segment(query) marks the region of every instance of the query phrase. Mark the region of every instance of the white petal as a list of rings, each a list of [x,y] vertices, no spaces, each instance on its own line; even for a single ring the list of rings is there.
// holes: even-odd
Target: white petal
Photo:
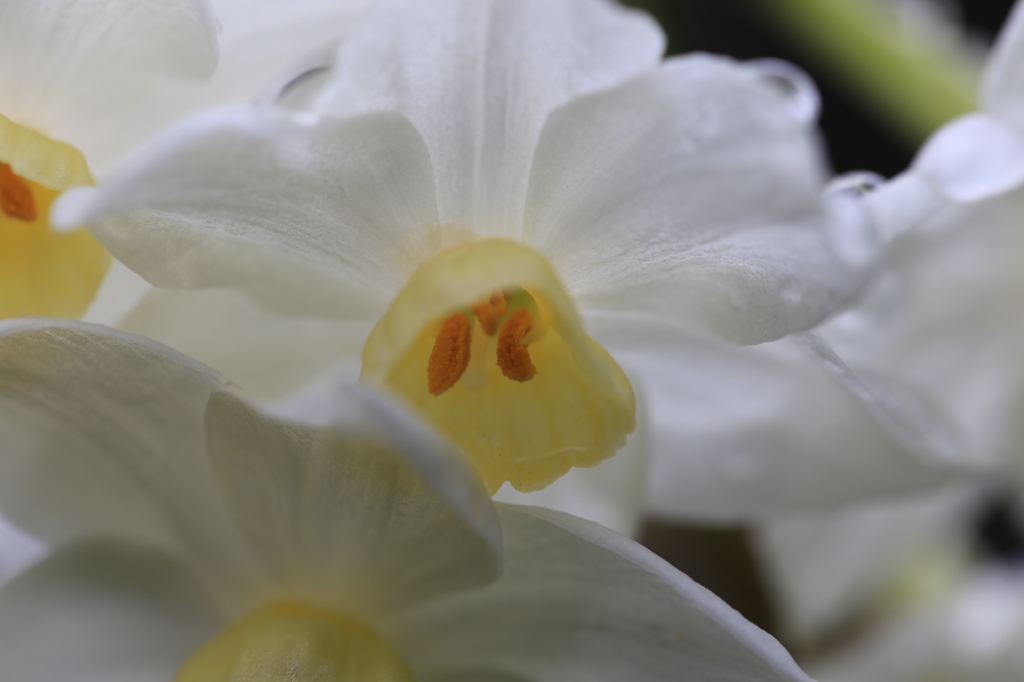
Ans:
[[[341,381],[330,381],[276,408],[259,410],[226,390],[213,395],[206,418],[211,454],[237,523],[281,591],[304,596],[349,614],[372,615],[454,590],[467,589],[491,582],[500,570],[500,533],[493,506],[469,465],[444,442],[402,410],[374,394]]]
[[[78,189],[64,195],[51,214],[55,224],[88,224],[116,257],[157,286],[175,288],[237,287],[291,314],[314,313],[330,317],[379,316],[419,261],[413,244],[416,230],[438,225],[428,154],[415,130],[396,114],[375,114],[351,120],[298,118],[284,112],[257,109],[222,112],[197,119],[170,134],[103,187]]]
[[[400,0],[388,3],[340,47],[335,76],[323,106],[335,112],[396,111],[406,116],[423,135],[437,174],[441,222],[495,236],[515,236],[519,230],[528,174],[537,140],[549,113],[574,97],[614,85],[658,64],[665,40],[650,17],[603,0]]]
[[[833,358],[821,356],[793,338],[752,347],[735,347],[695,336],[655,320],[634,316],[589,317],[591,334],[635,377],[634,387],[645,396],[652,431],[647,496],[654,514],[671,518],[734,520],[788,511],[825,508],[869,495],[926,488],[950,476],[950,459],[956,456],[937,417],[919,406],[868,388]]]
[[[282,315],[260,307],[243,294],[231,290],[175,291],[159,289],[150,292],[118,326],[123,330],[148,337],[165,344],[223,373],[252,395],[269,398],[282,397],[319,377],[330,367],[346,366],[353,383],[358,378],[362,348],[369,333],[368,325],[339,322],[328,319]]]
[[[139,305],[146,295],[153,290],[152,286],[122,263],[115,260],[111,266],[89,308],[82,317],[83,321],[110,326],[115,326]]]
[[[103,124],[108,112],[131,101],[132,95],[169,80],[208,78],[217,64],[217,40],[212,12],[206,0],[68,0],[6,0],[0,7],[0,113],[21,124],[78,146],[82,132]]]
[[[168,555],[142,547],[95,540],[60,551],[5,586],[0,593],[0,666],[5,680],[21,682],[170,682],[182,662],[197,648],[225,624],[214,607],[184,567]]]
[[[545,507],[572,514],[601,524],[610,529],[625,535],[634,536],[638,533],[644,510],[642,502],[644,497],[649,443],[649,426],[645,417],[645,407],[642,403],[638,409],[638,421],[636,430],[628,436],[625,446],[611,458],[592,468],[574,468],[543,490],[527,493],[517,491],[506,482],[493,498],[497,501]]]
[[[367,12],[372,0],[212,0],[220,37],[220,60],[213,78],[203,82],[169,82],[156,80],[148,88],[132,94],[131,99],[110,97],[108,109],[98,122],[76,134],[75,140],[86,153],[94,174],[104,179],[127,154],[186,116],[204,109],[249,104],[273,79],[278,81],[278,90],[288,81],[302,74],[309,50],[330,42],[325,63],[329,64],[335,50],[334,41],[345,33]]]
[[[1024,345],[1024,321],[1020,314],[1024,275],[1018,254],[1024,253],[1024,235],[1019,217],[1024,213],[1024,192],[1019,190],[991,200],[945,210],[920,228],[904,233],[891,244],[885,268],[856,308],[823,326],[817,331],[856,370],[880,378],[896,378],[951,419],[964,461],[985,466],[1000,461],[1019,461],[1024,373],[1020,350]]]
[[[932,136],[915,159],[913,168],[926,176],[952,199],[961,202],[972,202],[1005,192],[1018,186],[1024,181],[1024,128],[1019,129],[996,118],[982,114],[970,114],[949,123]]]
[[[836,251],[839,231],[868,228],[831,222],[820,197],[824,178],[820,149],[810,127],[794,113],[760,68],[747,67],[723,58],[698,55],[668,61],[663,68],[614,89],[569,104],[551,117],[539,144],[531,182],[524,240],[549,257],[581,307],[657,312],[687,325],[745,343],[760,342],[811,326],[845,300],[861,284],[866,263]]]
[[[632,680],[808,680],[780,644],[714,596],[641,546],[594,523],[542,508],[499,505],[507,566],[500,580],[486,589],[435,602],[396,619],[388,635],[416,675],[481,668],[501,670],[535,680],[609,681]]]
[[[974,682],[1008,682],[1021,679],[1024,674],[1024,660],[1020,645],[1024,630],[1024,585],[1017,570],[1009,567],[989,567],[975,570],[959,583],[949,586],[946,593],[932,600],[913,605],[833,658],[818,662],[813,671],[820,682],[860,682],[864,680],[886,680],[890,682],[918,682],[922,680],[960,680]]]
[[[870,190],[862,198],[881,234],[887,239],[891,239],[906,231],[917,227],[949,205],[949,199],[923,174],[912,171],[908,171],[875,188]]]
[[[22,531],[5,518],[0,517],[0,583],[5,582],[10,578],[37,561],[45,555],[46,547],[37,539]]]
[[[763,527],[758,536],[757,547],[778,598],[788,635],[806,640],[839,625],[878,592],[908,562],[944,545],[955,551],[963,530],[963,520],[975,500],[971,490],[953,488],[928,495],[867,503],[830,513],[781,518]]]
[[[985,111],[1018,127],[1024,128],[1024,6],[1017,2],[1004,23],[997,41],[991,52],[986,65],[980,92],[981,106]]]
[[[232,578],[220,587],[246,589],[258,576],[248,573],[241,541],[230,526],[206,452],[202,420],[209,394],[227,382],[221,375],[150,340],[83,323],[27,318],[0,324],[0,449],[4,469],[0,481],[0,502],[11,520],[53,545],[97,534],[134,538],[178,548],[200,557],[214,580],[223,578],[222,569]]]

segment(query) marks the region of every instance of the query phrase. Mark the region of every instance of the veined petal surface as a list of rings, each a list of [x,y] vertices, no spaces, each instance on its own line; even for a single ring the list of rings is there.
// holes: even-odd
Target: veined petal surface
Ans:
[[[96,540],[62,549],[0,589],[0,661],[5,679],[18,682],[170,682],[182,661],[225,623],[196,580],[169,554],[126,543]]]
[[[552,111],[576,96],[613,86],[658,64],[665,40],[651,17],[604,0],[452,0],[389,1],[340,47],[335,75],[320,105],[326,110],[346,114],[382,110],[399,112],[408,118],[423,136],[436,172],[440,220],[493,237],[517,238],[532,157],[544,123]]]
[[[172,547],[204,558],[203,564],[225,595],[257,585],[260,576],[250,571],[244,546],[231,526],[207,456],[203,433],[203,416],[210,393],[227,382],[221,375],[155,342],[85,323],[28,318],[0,323],[0,465],[0,503],[11,520],[53,545],[95,535],[114,535]]]
[[[223,490],[232,507],[235,521],[275,583],[275,591],[356,616],[370,617],[452,591],[474,588],[492,581],[500,570],[500,533],[492,503],[470,468],[450,447],[397,407],[364,389],[351,388],[346,382],[327,382],[295,397],[278,408],[256,408],[227,390],[212,396],[206,420],[211,454]]]
[[[374,318],[382,314],[419,260],[417,236],[438,224],[433,177],[427,152],[417,132],[397,114],[373,114],[349,120],[301,117],[268,109],[215,112],[174,131],[102,189],[81,188],[64,196],[54,208],[54,222],[67,225],[88,223],[116,257],[157,286],[175,288],[229,286],[244,289],[262,301],[290,313]]]
[[[480,669],[507,672],[512,679],[586,681],[712,679],[721,681],[772,680],[809,681],[778,642],[739,615],[718,598],[639,545],[592,522],[544,509],[499,504],[505,548],[505,569],[501,579],[486,589],[427,604],[412,612],[399,615],[383,630],[417,676],[432,680],[460,679],[455,673]]]
[[[611,90],[576,100],[552,115],[540,140],[531,176],[523,240],[549,257],[582,309],[649,311],[675,319],[678,323],[742,343],[758,343],[813,326],[859,288],[871,259],[852,256],[837,248],[838,230],[871,232],[867,225],[845,225],[827,213],[821,197],[824,169],[817,141],[806,121],[794,115],[789,103],[759,69],[705,54],[667,60],[663,67]]]

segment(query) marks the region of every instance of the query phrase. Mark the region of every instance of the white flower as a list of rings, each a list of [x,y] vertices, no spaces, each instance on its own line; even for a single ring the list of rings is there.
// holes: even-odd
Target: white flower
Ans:
[[[809,681],[779,644],[713,596],[640,546],[593,523],[543,509],[492,504],[469,466],[426,428],[381,397],[331,381],[275,406],[252,405],[219,374],[155,342],[83,323],[18,320],[0,324],[0,507],[59,550],[0,590],[0,666],[10,682],[228,681],[263,671],[258,679],[377,680],[674,680],[681,679]]]
[[[1024,577],[1020,564],[1020,500],[965,484],[931,496],[863,505],[824,517],[795,519],[770,526],[761,538],[761,547],[779,591],[778,601],[791,629],[787,636],[810,642],[828,640],[831,633],[856,630],[858,634],[818,657],[808,670],[818,682],[847,682],[880,679],[901,682],[947,679],[951,682],[1005,681],[1021,679],[1024,669],[1019,642],[1024,629]]]
[[[312,46],[335,37],[347,27],[365,0],[304,0],[284,5],[271,1],[207,0],[47,0],[6,0],[0,8],[0,318],[31,314],[78,317],[89,306],[111,261],[108,253],[85,229],[63,234],[50,229],[48,215],[51,203],[61,191],[106,175],[120,158],[186,114],[208,106],[241,103],[252,98],[264,82]],[[218,40],[218,26],[225,27],[221,45]]]
[[[678,381],[677,364],[698,367],[723,344],[756,343],[809,327],[844,303],[860,283],[872,253],[869,233],[849,213],[828,210],[819,196],[824,173],[805,87],[771,68],[697,54],[659,64],[664,39],[650,18],[600,0],[390,2],[343,44],[314,116],[269,110],[240,110],[195,120],[158,144],[100,191],[76,191],[61,203],[62,222],[87,222],[116,255],[157,286],[180,288],[235,287],[282,312],[374,326],[371,332],[331,332],[342,339],[333,358],[344,357],[354,337],[362,348],[362,380],[400,395],[473,457],[491,491],[507,480],[522,491],[542,487],[574,465],[592,466],[621,448],[634,423],[634,389],[619,366],[638,357],[636,378],[642,391],[699,394],[704,388]],[[653,447],[682,455],[690,444],[657,432]],[[323,344],[314,342],[311,354],[322,357]]]
[[[949,123],[926,144],[906,173],[865,196],[891,240],[885,267],[862,303],[816,331],[856,370],[919,396],[920,402],[944,416],[950,439],[960,452],[959,461],[975,473],[990,477],[1015,494],[1024,483],[1020,416],[1024,389],[1024,316],[1021,311],[1023,241],[1020,226],[1024,198],[1024,7],[1017,5],[988,60],[980,96],[982,110]],[[843,565],[846,579],[832,579],[819,597],[801,594],[793,583],[785,592],[800,620],[810,623],[840,618],[853,600],[876,588],[879,577],[891,574],[910,550],[926,542],[965,506],[961,493],[940,494],[937,502],[893,502],[890,506],[906,506],[905,514],[867,504],[864,510],[838,510],[830,523],[817,518],[795,519],[769,530],[775,563],[788,567],[778,573],[786,583],[799,572],[822,573],[830,561]],[[883,547],[864,548],[855,562],[841,558],[840,547],[861,546],[868,537]]]

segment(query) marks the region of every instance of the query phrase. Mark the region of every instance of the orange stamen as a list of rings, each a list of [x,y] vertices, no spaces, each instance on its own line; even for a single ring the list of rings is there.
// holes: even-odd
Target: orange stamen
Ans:
[[[436,339],[429,358],[427,370],[428,390],[433,396],[438,396],[453,386],[465,371],[469,363],[472,328],[470,319],[462,313],[455,313],[444,321]]]
[[[493,336],[497,333],[501,319],[506,313],[508,306],[507,300],[501,291],[495,291],[488,300],[483,301],[471,308],[472,312],[480,322],[482,328],[488,336]]]
[[[9,217],[26,221],[34,221],[38,215],[31,189],[27,181],[13,172],[8,164],[0,163],[0,210]]]
[[[512,313],[501,328],[497,344],[497,364],[505,377],[520,382],[524,382],[532,378],[537,372],[531,360],[527,348],[522,344],[522,339],[530,330],[533,321],[530,313],[524,309],[519,309]]]

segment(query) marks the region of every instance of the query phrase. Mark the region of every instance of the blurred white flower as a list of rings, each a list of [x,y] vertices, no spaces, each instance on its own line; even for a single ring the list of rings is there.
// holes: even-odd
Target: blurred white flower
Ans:
[[[50,228],[48,216],[51,203],[62,190],[104,177],[124,155],[188,113],[210,106],[241,103],[250,100],[268,79],[318,43],[334,38],[348,28],[368,0],[277,2],[273,0],[154,0],[142,3],[123,0],[54,1],[7,0],[0,9],[0,318],[31,314],[78,317],[92,301],[112,259],[103,247],[84,229],[62,234]]]
[[[1023,431],[1020,416],[1024,407],[1024,319],[1020,299],[1024,288],[1024,232],[1020,229],[1024,198],[1024,9],[1018,2],[987,63],[980,95],[981,110],[949,123],[931,138],[905,173],[864,196],[890,241],[884,268],[857,307],[815,330],[855,371],[915,396],[944,420],[967,471],[1017,495],[1024,485]],[[768,526],[762,543],[781,588],[781,599],[795,629],[806,635],[843,620],[924,547],[955,547],[964,516],[976,503],[976,482],[965,481],[962,486],[921,499],[893,500],[837,509],[828,517],[790,518]],[[808,575],[829,576],[805,588]],[[957,591],[971,589],[965,582]]]
[[[133,326],[211,360],[248,384],[270,370],[294,384],[316,375],[326,363],[362,352],[362,379],[399,395],[473,456],[491,491],[507,480],[520,491],[541,488],[575,465],[592,466],[621,448],[634,423],[634,395],[620,363],[655,406],[719,389],[690,382],[685,370],[701,370],[723,347],[760,342],[809,327],[844,304],[860,284],[873,256],[871,233],[856,214],[822,202],[823,164],[813,129],[813,90],[795,69],[696,55],[660,62],[664,38],[649,17],[600,0],[488,1],[391,2],[344,43],[313,115],[252,108],[196,119],[149,150],[105,188],[70,193],[60,206],[63,223],[88,222],[113,253],[157,286],[177,288],[235,287],[280,312],[309,316],[273,334],[293,347],[267,343],[263,357],[249,353],[249,343],[279,321],[233,329],[215,316],[241,317],[232,298],[207,297],[226,306],[204,314],[199,298],[156,298]],[[655,423],[651,447],[683,458],[691,446],[676,412]],[[180,306],[186,318],[161,323],[160,307]],[[213,334],[188,316],[214,324]],[[281,371],[293,359],[298,371]]]
[[[701,679],[809,682],[778,642],[644,548],[593,523],[543,509],[493,504],[465,460],[407,413],[367,390],[330,381],[274,406],[253,405],[216,372],[149,340],[82,323],[18,320],[0,324],[0,506],[20,523],[61,549],[0,589],[0,663],[6,681],[29,682],[160,680],[219,682],[236,679],[399,680],[678,680],[681,674]]]

